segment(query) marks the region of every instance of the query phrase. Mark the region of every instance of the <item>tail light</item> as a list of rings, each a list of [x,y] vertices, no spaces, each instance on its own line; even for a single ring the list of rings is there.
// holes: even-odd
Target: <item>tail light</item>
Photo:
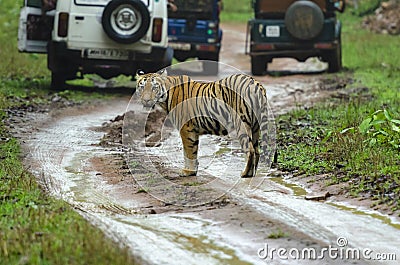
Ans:
[[[161,42],[162,36],[163,19],[161,18],[155,18],[153,21],[152,42]]]
[[[67,37],[68,33],[68,29],[69,15],[68,13],[63,12],[59,14],[58,29],[58,36],[61,37]]]
[[[330,49],[334,48],[334,45],[331,43],[316,43],[314,46],[315,48],[320,49]]]
[[[198,51],[202,51],[213,52],[217,51],[217,49],[215,45],[196,45],[196,48]]]
[[[264,43],[258,43],[256,44],[252,44],[251,49],[253,51],[257,51],[270,50],[274,50],[275,48],[276,47],[272,44]]]

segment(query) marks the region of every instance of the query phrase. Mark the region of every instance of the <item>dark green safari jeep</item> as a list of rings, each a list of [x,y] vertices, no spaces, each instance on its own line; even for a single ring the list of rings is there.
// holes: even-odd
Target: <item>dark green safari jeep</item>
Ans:
[[[345,7],[345,1],[329,0],[302,0],[298,1],[294,0],[253,0],[254,16],[248,23],[248,31],[250,38],[246,42],[246,51],[251,57],[251,66],[253,75],[261,75],[266,74],[268,62],[271,62],[273,58],[282,57],[290,57],[295,58],[300,61],[304,61],[310,57],[318,57],[323,61],[328,62],[328,72],[338,72],[342,66],[341,39],[341,24],[336,17],[336,11],[343,12]]]

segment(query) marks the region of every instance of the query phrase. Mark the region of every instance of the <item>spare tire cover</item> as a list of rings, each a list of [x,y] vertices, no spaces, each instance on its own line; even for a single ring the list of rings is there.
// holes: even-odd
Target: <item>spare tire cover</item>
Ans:
[[[315,3],[311,1],[295,1],[287,10],[285,16],[285,24],[287,29],[292,36],[298,39],[303,40],[309,40],[315,38],[321,31],[323,27],[324,23],[324,15],[322,11],[319,6]]]
[[[139,0],[113,0],[108,3],[104,9],[102,16],[102,25],[107,36],[118,43],[129,44],[136,42],[142,38],[146,33],[150,24],[150,17],[149,12],[145,4]]]

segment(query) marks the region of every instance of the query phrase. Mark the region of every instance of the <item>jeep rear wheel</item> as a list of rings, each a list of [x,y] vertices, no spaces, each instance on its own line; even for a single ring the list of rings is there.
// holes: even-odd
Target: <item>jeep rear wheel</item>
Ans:
[[[303,40],[309,40],[317,37],[323,28],[324,20],[324,15],[320,7],[315,3],[311,1],[295,1],[287,10],[285,16],[285,24],[287,29],[292,36],[298,39]]]
[[[259,76],[264,75],[267,71],[267,60],[261,56],[252,56],[251,59],[251,70],[253,75]]]
[[[174,54],[174,50],[170,47],[165,48],[155,47],[154,46],[152,53],[148,56],[149,60],[142,62],[137,62],[137,65],[140,70],[142,70],[147,73],[154,72],[156,72],[171,65],[172,63],[172,59]],[[137,70],[133,69],[135,70],[131,73],[135,75]]]
[[[341,45],[339,44],[336,48],[335,50],[332,50],[326,53],[326,60],[328,64],[328,72],[331,73],[335,73],[340,71],[342,67],[342,60]]]
[[[61,72],[52,72],[51,75],[51,89],[54,90],[58,91],[63,90],[65,89],[66,81],[67,79],[65,73]]]
[[[102,19],[102,26],[108,37],[119,43],[125,44],[129,44],[139,41],[146,33],[150,24],[150,17],[148,9],[142,1],[138,0],[113,0],[108,3],[103,12]]]

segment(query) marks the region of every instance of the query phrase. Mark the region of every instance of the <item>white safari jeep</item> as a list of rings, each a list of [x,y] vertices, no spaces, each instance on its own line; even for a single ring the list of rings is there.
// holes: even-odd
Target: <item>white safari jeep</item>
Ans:
[[[42,6],[43,0],[24,0],[24,5],[21,9],[18,38],[18,48],[20,52],[37,53],[48,53],[48,67],[52,73],[51,87],[55,89],[60,89],[64,87],[65,81],[81,77],[85,74],[97,74],[107,79],[121,74],[134,75],[139,68],[147,72],[153,72],[170,65],[173,55],[172,49],[168,48],[167,38],[167,5],[166,0],[58,0],[54,10],[46,11]]]

